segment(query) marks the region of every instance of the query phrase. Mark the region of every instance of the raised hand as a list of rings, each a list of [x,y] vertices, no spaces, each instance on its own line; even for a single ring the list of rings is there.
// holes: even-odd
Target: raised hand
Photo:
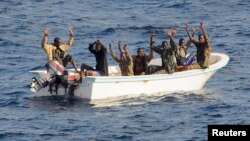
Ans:
[[[151,31],[150,33],[150,37],[153,37],[154,35],[154,31]]]
[[[120,50],[121,46],[121,41],[118,41],[118,47]]]
[[[126,52],[127,52],[127,44],[124,44],[123,50]]]
[[[201,20],[200,25],[200,27],[204,36],[206,42],[208,42],[208,37],[206,33],[205,32],[205,25]]]
[[[119,41],[118,42],[118,47],[121,53],[123,50],[121,46],[121,43],[123,42]]]
[[[150,34],[150,48],[152,48],[154,43],[153,39],[154,35],[154,31],[151,31]]]
[[[177,29],[176,28],[172,28],[172,36],[173,36],[177,33]]]
[[[73,38],[74,34],[72,30],[72,28],[69,28],[70,37],[71,35]]]
[[[193,26],[192,28],[192,31],[195,32],[196,32],[196,30]]]
[[[201,30],[202,29],[205,29],[205,26],[203,22],[201,20],[200,25]]]
[[[186,23],[184,28],[185,28],[187,31],[189,27],[188,24],[187,25]]]
[[[172,30],[169,30],[166,32],[167,36],[172,37]]]
[[[112,46],[110,42],[109,46],[109,50],[112,51]]]
[[[49,34],[49,28],[47,27],[45,27],[44,32],[44,36],[48,36]]]

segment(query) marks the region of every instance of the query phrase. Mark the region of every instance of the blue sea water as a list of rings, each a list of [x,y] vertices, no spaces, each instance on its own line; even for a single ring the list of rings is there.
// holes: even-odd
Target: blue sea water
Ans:
[[[194,0],[143,0],[129,0],[125,1],[113,0],[55,0],[51,1],[45,0],[27,0],[23,1],[13,0],[0,0],[0,7],[0,116],[0,140],[30,141],[51,140],[56,141],[60,140],[79,141],[117,141],[121,140],[136,141],[198,141],[207,140],[207,124],[250,124],[250,73],[249,52],[250,20],[249,16],[250,4],[249,0]],[[200,21],[204,21],[212,46],[212,51],[226,53],[230,58],[228,65],[217,72],[207,83],[202,90],[190,93],[177,93],[170,95],[121,99],[114,101],[103,101],[99,103],[90,103],[84,100],[78,99],[66,102],[61,99],[52,97],[42,98],[34,98],[29,89],[31,77],[30,70],[38,68],[46,62],[46,54],[40,45],[44,28],[49,26],[50,30],[49,39],[52,43],[54,36],[59,36],[66,42],[69,36],[68,27],[72,27],[75,34],[75,40],[72,47],[67,53],[74,55],[78,66],[82,63],[95,64],[94,56],[87,51],[88,43],[101,39],[106,46],[110,43],[116,45],[118,40],[127,43],[129,51],[135,53],[138,47],[148,48],[149,32],[154,29],[156,33],[155,42],[159,43],[166,38],[164,30],[176,26],[178,30],[177,37],[187,37],[183,27],[187,23],[199,30],[198,26]],[[111,64],[116,64],[109,56],[107,61]]]

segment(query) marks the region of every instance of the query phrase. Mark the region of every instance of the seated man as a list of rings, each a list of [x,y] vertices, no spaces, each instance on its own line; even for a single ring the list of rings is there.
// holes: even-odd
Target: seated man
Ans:
[[[191,44],[191,41],[189,40],[188,39],[187,44],[184,39],[185,38],[180,38],[179,40],[179,44],[176,43],[174,39],[174,35],[176,34],[176,30],[174,27],[172,30],[172,36],[170,36],[170,43],[171,47],[176,49],[175,51],[177,63],[178,66],[186,66],[192,64],[196,62],[196,57],[193,53],[189,54],[187,54],[187,51]],[[195,30],[196,29],[192,28],[193,32],[192,37],[194,36]]]
[[[152,44],[152,50],[161,55],[162,65],[163,66],[150,65],[147,70],[147,74],[163,74],[167,73],[170,74],[175,72],[175,69],[177,65],[175,54],[175,49],[170,47],[167,42],[168,41],[163,41],[161,45],[156,47],[155,48]],[[167,34],[170,37],[172,35],[172,31],[168,31]],[[154,43],[153,41],[152,43]]]
[[[105,46],[99,41],[101,40],[98,40],[93,43],[89,44],[89,51],[93,54],[95,55],[96,60],[96,64],[95,69],[92,67],[83,63],[81,66],[81,70],[80,75],[84,74],[86,76],[108,76],[108,70],[107,55],[107,50]]]
[[[153,58],[152,41],[154,34],[152,31],[150,34],[150,54],[148,55],[144,53],[144,48],[138,48],[137,51],[137,55],[135,55],[133,56],[134,68],[133,66],[134,75],[144,75],[148,66],[149,63],[152,59]]]
[[[62,45],[61,41],[59,37],[54,38],[54,43],[50,44],[48,42],[49,29],[46,27],[44,31],[44,35],[41,44],[42,48],[44,49],[47,55],[48,59],[48,61],[53,61],[51,60],[55,59],[61,64],[65,67],[66,67],[67,63],[70,62],[71,62],[76,72],[78,72],[75,62],[72,56],[70,55],[66,55],[65,57],[65,52],[71,47],[73,43],[74,37],[73,31],[69,27],[70,36],[69,41],[67,43],[63,44]]]
[[[127,46],[126,43],[122,49],[121,44],[121,43],[119,40],[118,45],[119,49],[121,54],[120,53],[120,58],[116,56],[116,54],[112,51],[112,47],[111,44],[109,44],[109,48],[113,59],[120,64],[119,65],[119,66],[121,70],[122,76],[132,76],[134,75],[133,68],[133,61],[132,57],[128,52],[126,46]]]
[[[186,25],[185,29],[188,35],[191,42],[196,46],[197,50],[197,63],[195,63],[191,65],[187,66],[188,71],[189,70],[196,69],[204,69],[209,67],[210,61],[209,63],[210,59],[211,49],[211,45],[208,38],[207,34],[205,32],[205,27],[203,22],[200,23],[200,28],[203,34],[200,34],[198,35],[199,41],[196,41],[190,34],[188,30],[188,25]]]

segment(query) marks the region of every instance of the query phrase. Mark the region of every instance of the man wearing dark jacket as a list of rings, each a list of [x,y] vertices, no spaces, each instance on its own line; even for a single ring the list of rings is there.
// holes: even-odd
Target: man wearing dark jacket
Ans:
[[[105,46],[99,41],[101,40],[98,40],[93,43],[90,43],[89,46],[89,51],[93,54],[95,55],[96,60],[96,64],[95,68],[89,66],[83,63],[81,66],[81,71],[82,75],[83,73],[87,76],[108,76],[108,71],[107,54],[107,50]]]

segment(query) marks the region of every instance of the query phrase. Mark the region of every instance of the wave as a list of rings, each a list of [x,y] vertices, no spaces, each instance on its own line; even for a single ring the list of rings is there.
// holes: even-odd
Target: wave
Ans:
[[[176,8],[177,9],[182,8],[183,9],[185,7],[190,6],[191,2],[188,2],[184,1],[182,2],[178,2],[180,3],[176,2],[172,3],[171,2],[163,4],[161,4],[157,7],[160,8]]]
[[[23,46],[23,44],[11,41],[3,39],[1,39],[0,42],[0,46],[17,46],[15,47]]]
[[[14,98],[5,99],[1,100],[0,103],[0,107],[12,106],[16,106],[16,105],[20,103],[18,102],[17,101],[17,97],[12,97]]]
[[[100,36],[104,36],[111,35],[117,33],[122,33],[124,31],[130,31],[132,30],[134,32],[142,33],[142,34],[146,32],[149,33],[151,32],[149,31],[156,31],[156,33],[157,33],[161,32],[162,34],[162,30],[165,30],[165,27],[157,27],[149,25],[145,26],[138,26],[122,27],[110,27],[103,30],[99,32],[93,33],[89,33],[91,34],[90,35],[92,34],[93,37],[93,35]]]
[[[18,139],[19,138],[20,140],[20,137],[24,137],[26,134],[18,132],[17,133],[13,132],[7,132],[3,133],[0,133],[0,139],[2,140],[3,139],[10,140],[14,138]]]
[[[233,105],[229,105],[225,103],[222,103],[213,105],[212,104],[204,108],[206,109],[203,110],[209,111],[224,109],[230,109],[234,107]]]

